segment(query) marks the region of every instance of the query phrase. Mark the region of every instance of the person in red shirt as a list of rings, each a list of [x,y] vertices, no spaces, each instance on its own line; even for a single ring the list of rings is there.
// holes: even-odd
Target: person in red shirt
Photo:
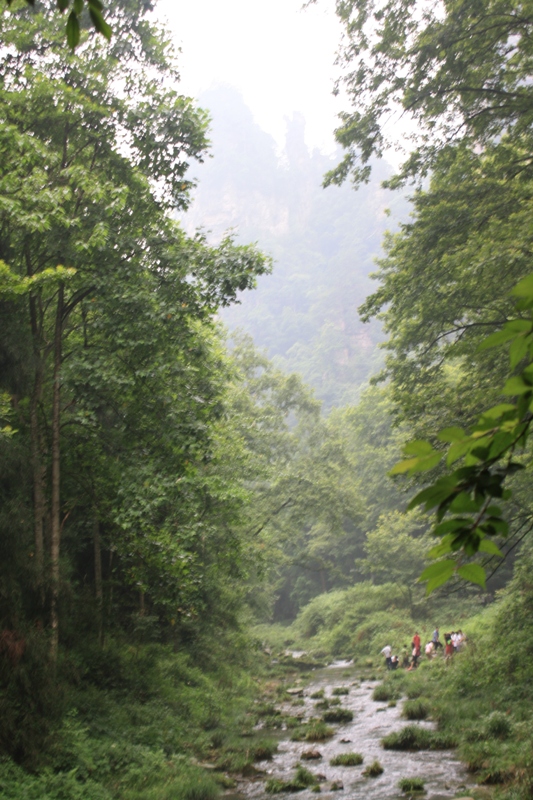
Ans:
[[[420,654],[421,644],[421,640],[419,635],[418,632],[415,632],[412,643],[413,648],[416,649],[418,657]]]

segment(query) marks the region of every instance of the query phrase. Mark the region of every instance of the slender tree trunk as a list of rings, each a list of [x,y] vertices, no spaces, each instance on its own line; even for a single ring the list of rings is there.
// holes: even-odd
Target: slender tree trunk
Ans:
[[[98,637],[100,644],[102,644],[103,622],[103,592],[102,569],[101,547],[100,538],[100,529],[98,517],[95,515],[93,526],[94,560],[95,594],[97,603],[98,625]]]
[[[33,479],[34,540],[36,581],[42,606],[44,603],[44,520],[46,508],[44,483],[45,479],[45,468],[43,464],[40,432],[38,418],[38,406],[40,401],[42,388],[42,375],[39,369],[35,377],[34,386],[30,402],[30,422],[31,454]]]
[[[64,289],[61,285],[58,290],[58,295],[55,328],[54,333],[54,358],[52,412],[52,438],[51,453],[52,457],[51,500],[51,550],[50,554],[51,584],[51,631],[50,654],[54,662],[57,658],[59,631],[58,606],[60,571],[60,541],[61,531],[60,508],[60,410],[61,388],[62,337],[64,294]]]
[[[31,456],[33,479],[34,540],[36,583],[38,588],[41,604],[44,605],[44,519],[46,510],[45,495],[45,467],[43,463],[42,442],[39,425],[38,411],[43,389],[43,355],[41,349],[41,340],[36,297],[30,294],[29,301],[29,306],[33,345],[34,365],[34,383],[30,401],[30,426]],[[32,274],[29,259],[28,258],[28,274]]]

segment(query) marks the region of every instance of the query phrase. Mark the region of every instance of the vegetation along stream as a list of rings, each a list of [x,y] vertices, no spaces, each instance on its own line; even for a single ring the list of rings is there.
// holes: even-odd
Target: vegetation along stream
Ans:
[[[435,731],[435,723],[427,720],[410,721],[401,716],[405,698],[391,701],[389,691],[376,680],[358,680],[350,662],[336,661],[329,666],[315,671],[304,690],[299,685],[287,692],[287,700],[282,703],[279,710],[290,719],[295,713],[295,704],[302,722],[301,728],[283,731],[277,751],[272,758],[258,763],[264,774],[239,782],[239,792],[230,796],[236,800],[247,798],[262,798],[299,791],[299,797],[310,798],[318,792],[342,792],[342,798],[373,800],[410,796],[423,789],[431,799],[454,797],[458,791],[464,790],[468,777],[465,767],[458,761],[452,749],[397,750],[384,748],[383,741],[387,736],[414,725],[429,731]]]
[[[370,800],[422,796],[427,800],[533,800],[533,786],[533,328],[533,0],[253,0],[102,0],[0,0],[0,800],[254,800],[322,797]],[[278,67],[288,88],[296,72],[307,81],[313,109],[322,117],[320,86],[336,86],[335,151],[315,149],[296,101],[282,142],[268,133],[257,100],[262,90],[268,110],[282,97],[272,77]],[[216,84],[196,102],[192,85],[179,86],[195,49],[203,68],[212,57]],[[318,80],[297,53],[304,40],[314,69],[330,23],[337,32],[326,63],[336,65],[337,80]],[[201,16],[201,45],[192,46],[186,24],[164,21],[194,11]],[[225,86],[222,54],[230,56],[248,88]],[[259,58],[261,79],[253,79],[252,56]],[[319,21],[313,40],[306,21]]]

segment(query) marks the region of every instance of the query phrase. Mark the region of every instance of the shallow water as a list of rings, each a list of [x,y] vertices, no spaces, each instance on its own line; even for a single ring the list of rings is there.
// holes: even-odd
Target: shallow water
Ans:
[[[328,741],[315,743],[289,741],[290,732],[283,733],[277,753],[271,761],[258,763],[257,767],[266,772],[261,780],[243,781],[232,795],[235,800],[261,800],[274,797],[292,797],[304,800],[321,797],[355,800],[384,800],[410,797],[400,791],[397,785],[401,778],[422,778],[425,783],[425,800],[434,800],[454,797],[458,788],[467,782],[465,767],[455,758],[453,750],[406,752],[384,750],[379,743],[382,737],[411,723],[432,728],[432,722],[407,722],[400,717],[403,700],[391,709],[384,703],[372,701],[372,691],[377,682],[365,681],[361,684],[352,677],[346,677],[348,662],[338,662],[330,667],[314,672],[312,681],[305,688],[304,707],[283,706],[282,710],[295,715],[305,712],[305,718],[320,716],[309,696],[320,689],[324,689],[326,697],[331,697],[332,688],[346,686],[350,690],[349,695],[340,697],[341,706],[353,711],[354,721],[341,725],[333,725],[336,734]],[[265,781],[271,777],[288,781],[294,774],[295,765],[301,760],[302,752],[313,749],[323,754],[321,760],[300,762],[310,771],[325,778],[320,780],[322,794],[318,795],[309,789],[294,794],[268,795],[265,791]],[[347,752],[358,752],[364,757],[363,765],[356,767],[333,767],[328,763],[333,756]],[[364,778],[361,771],[375,759],[379,760],[384,769],[383,775],[375,778]],[[344,790],[332,792],[330,787],[333,781],[342,782]]]

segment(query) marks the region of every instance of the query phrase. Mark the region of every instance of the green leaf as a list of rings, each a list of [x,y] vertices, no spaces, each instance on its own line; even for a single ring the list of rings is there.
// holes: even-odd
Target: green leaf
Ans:
[[[512,289],[511,294],[517,297],[532,301],[533,303],[533,273],[531,273],[524,278]]]
[[[451,543],[452,541],[452,536],[448,535],[443,538],[442,542],[430,549],[428,553],[428,557],[433,559],[442,558],[442,556],[446,555],[452,551]]]
[[[111,39],[112,31],[111,27],[107,24],[100,10],[96,7],[94,3],[90,3],[89,8],[89,13],[94,26],[97,31],[102,34],[105,38],[109,40]]]
[[[511,370],[514,369],[526,355],[528,351],[529,343],[527,336],[518,336],[511,345],[509,352]]]
[[[405,455],[416,456],[424,456],[429,455],[435,452],[433,447],[428,441],[420,440],[416,440],[407,443],[404,447],[403,451]]]
[[[491,420],[493,421],[498,420],[512,412],[516,413],[516,405],[508,403],[503,403],[495,406],[489,409],[483,413],[481,418]]]
[[[491,539],[486,538],[481,541],[478,548],[479,551],[487,553],[491,555],[495,555],[503,558],[503,553]]]
[[[419,582],[427,581],[426,596],[449,580],[452,576],[456,567],[456,562],[449,559],[447,559],[431,565],[423,571],[419,578]]]
[[[418,462],[419,458],[413,458],[404,460],[394,465],[388,473],[390,476],[398,474],[403,474],[407,472]]]
[[[462,429],[458,427],[449,427],[440,431],[437,438],[441,441],[450,443],[461,442],[465,439],[466,435]]]
[[[508,329],[507,326],[501,330],[489,335],[482,341],[478,347],[479,352],[493,347],[497,346],[515,338],[516,332]]]
[[[531,384],[525,382],[521,376],[513,376],[507,380],[502,390],[502,394],[507,395],[519,395],[532,390]]]
[[[424,489],[415,496],[410,502],[407,510],[411,510],[417,506],[424,504],[426,511],[440,504],[455,493],[457,486],[456,479],[452,476],[447,476],[438,480],[435,484]]]
[[[463,565],[458,568],[457,572],[463,579],[481,586],[482,588],[486,588],[486,575],[485,570],[481,565],[472,563]]]
[[[449,466],[469,452],[473,442],[469,439],[462,442],[456,442],[451,445],[449,449],[447,454],[446,459],[447,466]]]
[[[417,459],[417,462],[410,468],[409,473],[412,474],[425,471],[429,471],[439,464],[442,458],[442,454],[435,452],[434,453],[423,458]]]
[[[477,500],[470,497],[470,495],[465,492],[461,492],[454,499],[450,506],[450,511],[453,513],[475,513],[479,511],[484,500],[481,498]]]
[[[69,15],[66,26],[67,38],[68,45],[73,49],[78,45],[80,38],[80,28],[78,18],[76,13],[73,9]]]
[[[439,524],[434,528],[433,533],[436,536],[444,536],[444,535],[457,530],[463,527],[470,527],[470,519],[465,517],[455,517]]]
[[[73,9],[78,16],[82,13],[84,4],[84,0],[74,0],[73,7]]]

